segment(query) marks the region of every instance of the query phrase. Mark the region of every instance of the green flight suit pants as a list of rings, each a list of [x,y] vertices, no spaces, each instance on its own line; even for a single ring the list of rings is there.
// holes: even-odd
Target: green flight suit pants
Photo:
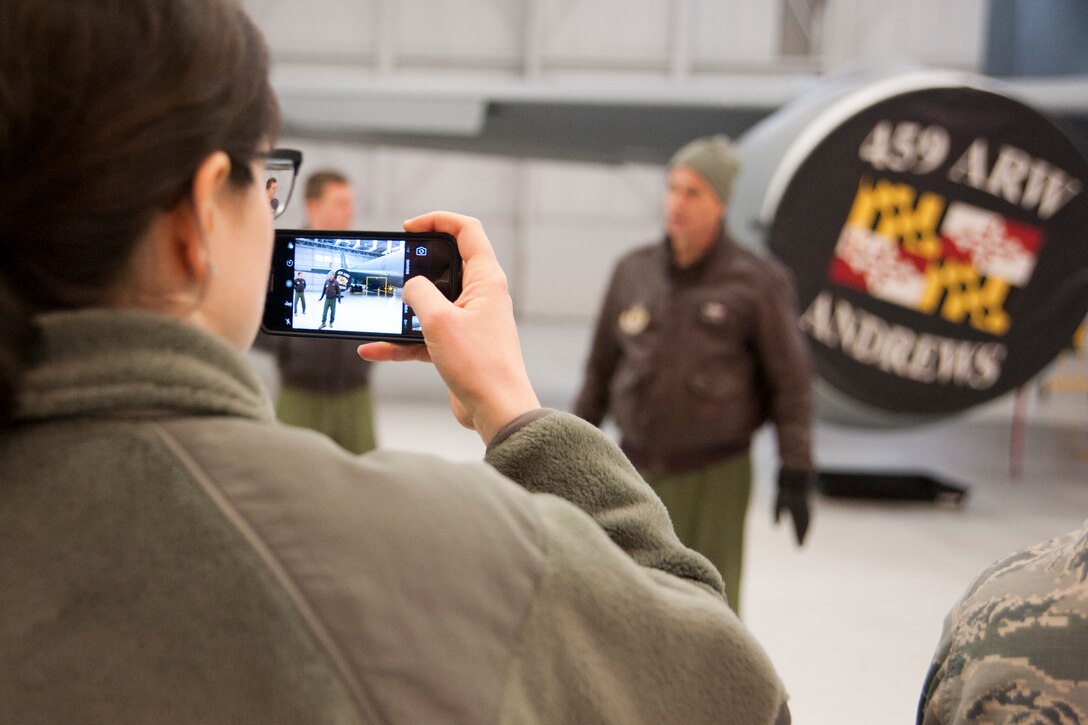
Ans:
[[[332,394],[315,392],[284,386],[280,391],[276,407],[277,416],[283,423],[309,428],[326,434],[346,450],[356,453],[364,453],[376,447],[372,392],[369,386]]]
[[[324,303],[321,324],[323,327],[326,323],[326,317],[330,317],[327,323],[331,325],[335,323],[336,307],[337,299],[335,298],[326,297]]]

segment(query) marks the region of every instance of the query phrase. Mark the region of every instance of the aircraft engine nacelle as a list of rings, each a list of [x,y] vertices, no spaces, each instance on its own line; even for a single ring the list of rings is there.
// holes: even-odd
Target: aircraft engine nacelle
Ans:
[[[836,78],[761,122],[737,141],[744,167],[728,214],[730,233],[745,243],[766,247],[794,272],[802,327],[815,358],[817,413],[824,419],[850,424],[893,425],[925,422],[969,408],[1014,390],[1039,372],[1068,344],[1088,309],[1088,163],[1069,138],[1045,116],[1003,94],[997,82],[963,74],[886,68]]]

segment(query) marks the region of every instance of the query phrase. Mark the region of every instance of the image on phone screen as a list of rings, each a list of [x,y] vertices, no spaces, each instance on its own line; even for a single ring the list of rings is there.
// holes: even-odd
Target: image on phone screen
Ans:
[[[419,320],[404,302],[402,294],[405,281],[413,276],[427,276],[449,299],[455,299],[459,280],[459,258],[454,240],[449,235],[367,232],[317,232],[278,230],[264,323],[265,331],[273,333],[383,339],[422,340],[423,334]]]

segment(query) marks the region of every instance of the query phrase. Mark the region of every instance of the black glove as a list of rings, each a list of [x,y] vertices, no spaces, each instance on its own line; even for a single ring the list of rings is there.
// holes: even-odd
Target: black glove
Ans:
[[[787,510],[793,520],[798,546],[802,545],[809,525],[810,517],[808,495],[811,488],[812,475],[810,471],[786,468],[782,467],[779,472],[778,479],[778,491],[775,505],[774,522],[778,523],[783,510]]]

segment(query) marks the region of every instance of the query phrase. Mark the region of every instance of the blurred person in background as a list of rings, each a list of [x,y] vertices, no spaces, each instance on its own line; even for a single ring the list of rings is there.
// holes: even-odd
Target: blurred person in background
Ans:
[[[275,336],[260,333],[257,347],[274,355],[279,374],[280,386],[276,404],[277,416],[285,423],[311,428],[327,435],[347,450],[356,453],[364,453],[377,447],[373,393],[370,383],[371,366],[356,355],[357,341],[335,339],[304,339],[288,336]],[[306,217],[305,228],[325,231],[352,230],[356,211],[353,186],[342,172],[325,168],[308,176],[304,188]],[[322,328],[335,321],[335,307],[340,297],[338,288],[330,297],[330,285],[337,285],[330,270],[321,292]]]
[[[720,135],[696,139],[675,152],[668,166],[665,239],[630,252],[616,265],[599,316],[582,386],[573,411],[596,426],[611,415],[622,436],[621,447],[666,504],[681,541],[710,559],[724,576],[729,603],[739,613],[745,522],[752,480],[751,437],[768,418],[776,426],[780,464],[774,520],[784,511],[792,516],[798,545],[802,544],[808,527],[812,464],[810,449],[810,359],[797,323],[792,280],[781,263],[740,246],[725,233],[726,213],[740,163],[730,139]]]

